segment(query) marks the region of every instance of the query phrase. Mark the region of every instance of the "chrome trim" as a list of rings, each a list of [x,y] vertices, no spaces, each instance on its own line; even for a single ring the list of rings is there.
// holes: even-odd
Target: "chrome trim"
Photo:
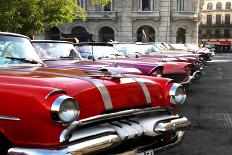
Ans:
[[[158,133],[163,132],[164,132],[168,131],[173,130],[177,131],[185,129],[185,128],[190,126],[191,124],[189,120],[185,117],[181,118],[175,119],[165,122],[162,122],[162,121],[159,123],[154,127],[154,131]]]
[[[155,83],[153,81],[149,80],[145,79],[147,80],[141,78],[137,78],[129,77],[131,78],[137,82],[140,86],[143,91],[143,92],[145,96],[147,106],[148,105],[152,104],[151,103],[151,96],[149,91],[145,83],[143,82],[148,82]]]
[[[56,98],[52,104],[51,109],[52,119],[57,122],[61,122],[65,124],[69,124],[76,120],[80,113],[80,110],[77,102],[71,97],[66,95],[61,95],[63,96],[58,96],[60,97]],[[73,101],[73,102],[76,107],[75,107],[77,111],[76,110],[76,114],[75,117],[72,118],[74,119],[67,122],[63,121],[60,117],[59,115],[60,111],[60,107],[65,100],[69,100]]]
[[[155,107],[148,107],[150,108],[138,109],[133,109],[117,112],[112,113],[108,114],[104,114],[83,119],[79,121],[73,122],[69,127],[64,130],[63,131],[60,136],[60,142],[63,142],[67,140],[69,136],[67,135],[77,127],[87,125],[93,123],[99,122],[103,120],[115,119],[119,119],[119,118],[128,116],[132,115],[136,115],[148,113],[152,114],[158,112],[166,112],[170,114],[170,115],[172,114],[169,110],[165,108]]]
[[[22,119],[19,118],[7,116],[0,115],[0,120],[4,120],[15,121],[20,121]]]
[[[121,143],[130,139],[135,139],[136,137],[140,137],[145,135],[151,137],[156,137],[160,135],[165,135],[167,131],[172,131],[176,132],[175,141],[171,141],[173,145],[175,142],[179,142],[183,139],[178,139],[179,132],[182,138],[184,134],[184,130],[189,126],[189,121],[185,118],[183,118],[177,115],[153,115],[147,114],[149,115],[143,115],[132,117],[129,119],[123,119],[112,122],[101,123],[99,124],[93,124],[89,126],[82,128],[76,128],[76,130],[72,132],[70,139],[65,143],[57,148],[53,149],[41,148],[11,148],[8,152],[9,155],[16,155],[20,154],[31,155],[31,154],[42,155],[47,154],[68,155],[73,154],[71,155],[87,154],[92,153],[97,151],[101,151],[106,149],[110,149],[115,146],[121,144]],[[162,124],[166,124],[165,131],[160,132],[156,132],[154,129]],[[168,128],[168,122],[172,122],[169,124],[177,124],[176,128]],[[170,144],[169,141],[163,146],[167,148]],[[171,136],[170,140],[174,140]],[[160,149],[156,147],[155,149]]]
[[[186,88],[190,86],[192,81],[194,78],[193,76],[189,76],[187,81],[179,83],[182,85],[182,86]]]
[[[172,83],[174,83],[174,81],[175,80],[171,79],[165,84],[168,85]]]
[[[8,155],[50,155],[78,155],[82,154],[86,152],[92,152],[105,149],[105,148],[109,148],[113,146],[114,144],[119,142],[120,140],[120,138],[115,134],[111,134],[103,136],[93,139],[87,140],[77,144],[72,144],[66,147],[60,149],[52,150],[48,149],[30,148],[32,149],[26,148],[17,148],[17,147],[9,149],[8,151]]]
[[[197,80],[200,79],[201,71],[199,69],[197,72],[196,70],[193,74],[193,79]]]
[[[84,77],[76,76],[68,74],[57,73],[53,72],[34,71],[32,72],[41,74],[50,75],[56,75],[58,76],[71,78],[83,80],[88,82],[96,86],[100,93],[102,97],[104,103],[105,109],[105,110],[109,110],[113,109],[113,107],[110,95],[106,87],[101,83],[93,79],[88,78]],[[29,73],[32,71],[28,71],[20,69],[7,69],[1,68],[1,70],[13,71],[17,71]]]
[[[181,88],[185,91],[184,87],[182,85],[175,83],[174,83],[169,92],[170,98],[170,103],[175,104],[183,104],[185,102],[186,98],[186,91],[185,94],[183,96],[184,98],[182,102],[181,103],[177,103],[175,98],[176,94],[176,91],[179,87],[183,87]]]
[[[59,89],[55,90],[54,90],[50,92],[46,95],[45,99],[47,99],[52,96],[56,94],[65,94],[67,93],[63,90]]]

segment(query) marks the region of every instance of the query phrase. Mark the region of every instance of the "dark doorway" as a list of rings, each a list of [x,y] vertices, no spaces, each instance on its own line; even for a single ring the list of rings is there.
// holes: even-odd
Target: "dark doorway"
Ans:
[[[112,40],[113,42],[114,40],[114,30],[111,28],[107,26],[103,27],[99,30],[99,41],[102,42],[107,42]]]
[[[48,39],[53,40],[59,40],[60,38],[60,31],[57,27],[53,26],[55,27],[50,28],[48,34]]]
[[[140,27],[137,31],[137,41],[140,42],[155,42],[155,31],[153,27],[145,25],[145,26]]]
[[[90,38],[90,34],[89,33],[84,27],[80,26],[77,26],[73,28],[71,32],[72,36],[73,37],[74,37],[78,38],[80,42],[87,42],[92,40],[92,38]]]
[[[182,28],[180,28],[177,30],[176,43],[180,43],[185,44],[186,42],[186,30]]]

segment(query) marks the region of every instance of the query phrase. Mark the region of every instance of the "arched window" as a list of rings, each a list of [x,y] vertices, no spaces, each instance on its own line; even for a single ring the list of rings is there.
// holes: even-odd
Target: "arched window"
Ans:
[[[48,32],[48,39],[53,40],[59,40],[60,38],[60,33],[61,33],[59,29],[60,28],[58,28],[54,26],[55,27],[50,28]]]
[[[231,9],[231,2],[226,2],[226,9]]]
[[[71,31],[72,36],[78,38],[80,42],[86,42],[91,40],[91,35],[89,33],[84,27],[80,26],[75,26],[77,27],[74,27]]]
[[[99,41],[102,42],[107,42],[112,40],[113,42],[114,40],[114,30],[111,28],[107,26],[103,27],[99,30]]]
[[[212,3],[208,3],[207,6],[207,10],[212,10],[213,6]]]
[[[141,27],[137,30],[137,41],[140,42],[155,42],[155,31],[153,27],[146,25],[145,25]]]
[[[220,2],[219,1],[216,5],[216,9],[219,10],[223,9],[222,8],[222,3]]]

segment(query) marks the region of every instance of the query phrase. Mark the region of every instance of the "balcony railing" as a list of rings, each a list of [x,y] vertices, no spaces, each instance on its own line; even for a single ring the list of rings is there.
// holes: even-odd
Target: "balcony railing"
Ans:
[[[171,15],[173,20],[183,20],[184,19],[197,21],[198,16],[196,12],[192,11],[172,11]]]
[[[199,38],[202,39],[215,39],[228,38],[226,39],[232,38],[232,35],[230,34],[225,34],[227,35],[223,34],[199,34]]]
[[[108,19],[115,20],[117,17],[117,12],[115,11],[87,11],[87,19]]]
[[[208,27],[214,28],[218,28],[222,27],[220,28],[224,27],[223,28],[227,27],[231,27],[232,26],[232,22],[231,24],[225,23],[227,24],[223,23],[213,23],[211,24],[207,23],[200,23],[199,27],[205,28]]]
[[[142,19],[151,19],[157,21],[160,19],[160,12],[158,11],[132,11],[132,12],[131,16],[133,20]]]

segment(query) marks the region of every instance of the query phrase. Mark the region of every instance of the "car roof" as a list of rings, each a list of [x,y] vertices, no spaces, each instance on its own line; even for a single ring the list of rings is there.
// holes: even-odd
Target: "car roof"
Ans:
[[[95,46],[114,46],[110,43],[102,42],[82,42],[80,43],[74,43],[75,46],[82,46],[86,45]]]
[[[23,37],[29,39],[30,39],[30,38],[24,35],[19,34],[15,33],[5,32],[0,32],[0,35],[10,36],[19,37]]]
[[[73,44],[73,43],[68,41],[54,40],[31,40],[32,43],[64,43]]]

